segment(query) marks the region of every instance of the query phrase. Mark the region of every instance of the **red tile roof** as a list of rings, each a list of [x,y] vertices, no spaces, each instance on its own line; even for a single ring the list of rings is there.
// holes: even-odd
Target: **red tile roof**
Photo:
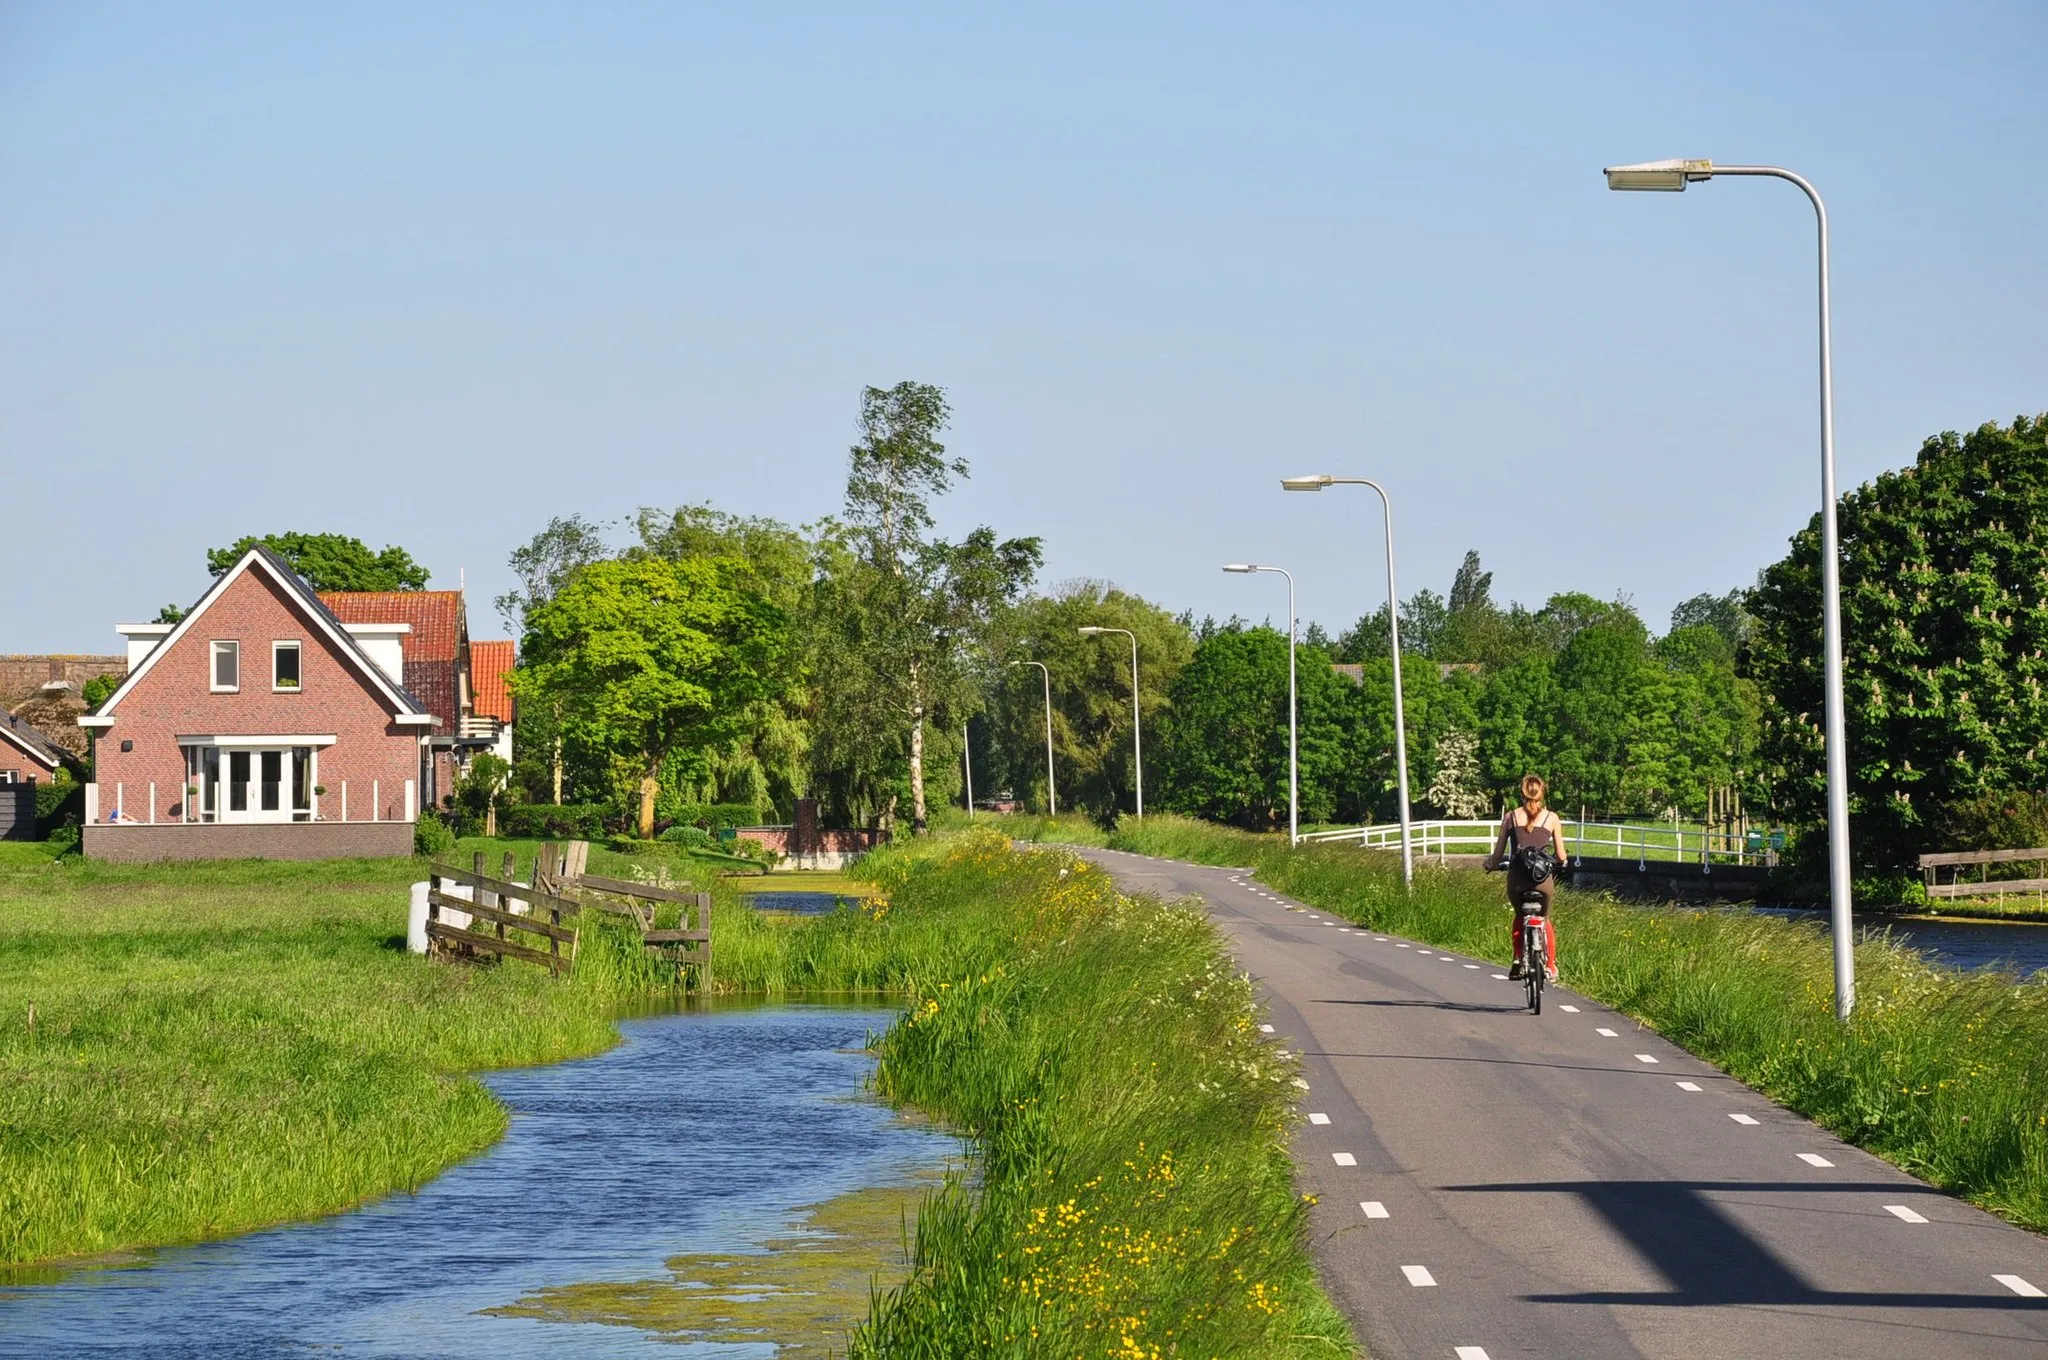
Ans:
[[[473,699],[473,712],[479,716],[494,717],[509,724],[514,718],[513,701],[507,681],[516,663],[516,646],[512,640],[472,641],[470,648]]]
[[[403,637],[403,657],[409,662],[456,661],[462,620],[462,594],[458,591],[416,591],[412,592],[324,592],[319,599],[344,623],[410,623],[411,631]]]
[[[401,637],[405,687],[433,714],[442,720],[444,734],[455,732],[460,720],[458,671],[466,634],[463,594],[459,591],[420,591],[412,592],[325,592],[318,598],[343,623],[406,623],[412,628]]]

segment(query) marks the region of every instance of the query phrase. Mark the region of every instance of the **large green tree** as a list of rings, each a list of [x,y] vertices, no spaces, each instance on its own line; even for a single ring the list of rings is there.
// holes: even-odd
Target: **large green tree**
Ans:
[[[934,726],[948,734],[971,716],[982,690],[976,679],[995,620],[1029,585],[1041,556],[1037,538],[1000,539],[984,526],[955,544],[936,534],[931,504],[969,470],[938,441],[950,414],[941,388],[905,381],[889,389],[866,388],[862,395],[859,439],[851,450],[843,519],[827,528],[820,545],[812,662],[819,692],[814,765],[829,773],[840,806],[855,817],[892,819],[899,773],[918,833],[927,826],[926,747]]]
[[[527,611],[526,653],[513,682],[520,699],[545,703],[586,741],[638,774],[638,824],[641,836],[652,836],[661,779],[675,757],[719,748],[746,728],[752,704],[779,685],[791,653],[791,634],[783,613],[751,586],[747,564],[733,559],[700,558],[677,561],[649,558],[587,563],[549,599]]]
[[[403,547],[390,546],[373,553],[361,540],[341,534],[288,532],[261,536],[246,536],[227,547],[207,551],[208,570],[216,577],[226,572],[252,547],[263,546],[279,555],[316,590],[348,592],[423,590],[431,576]]]
[[[1944,844],[1945,824],[1959,809],[1987,795],[2048,788],[2048,496],[2048,415],[1928,439],[1911,467],[1885,475],[1843,497],[1839,509],[1853,854],[1865,866],[1895,867]],[[1781,561],[1764,570],[1749,603],[1756,620],[1746,659],[1762,693],[1762,752],[1774,800],[1783,814],[1812,826],[1822,823],[1825,801],[1818,514]]]

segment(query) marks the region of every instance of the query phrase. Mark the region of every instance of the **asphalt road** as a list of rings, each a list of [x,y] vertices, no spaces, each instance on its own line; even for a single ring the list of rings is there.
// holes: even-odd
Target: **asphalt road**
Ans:
[[[1277,1043],[1300,1056],[1308,1083],[1296,1153],[1302,1189],[1317,1196],[1313,1241],[1327,1288],[1378,1360],[1406,1357],[1657,1360],[2048,1356],[2048,1244],[1862,1153],[1614,1012],[1558,987],[1536,1018],[1497,966],[1368,932],[1274,894],[1245,873],[1090,850],[1128,889],[1203,900],[1265,992]],[[1570,937],[1559,942],[1568,980]]]

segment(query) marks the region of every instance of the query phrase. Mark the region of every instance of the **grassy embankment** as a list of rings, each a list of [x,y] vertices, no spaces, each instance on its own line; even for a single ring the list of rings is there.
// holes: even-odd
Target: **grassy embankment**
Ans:
[[[2031,1228],[2048,1229],[2048,983],[1931,968],[1897,945],[1871,940],[1857,949],[1858,1008],[1847,1026],[1833,1020],[1830,942],[1816,924],[1725,910],[1634,907],[1566,888],[1557,905],[1564,982],[1642,1021],[1670,1039],[1847,1139],[1937,1185]],[[1287,848],[1283,841],[1170,817],[1152,817],[1109,838],[1115,848],[1203,863],[1254,867],[1262,882],[1366,926],[1503,962],[1509,945],[1499,880],[1468,871],[1418,868],[1414,895],[1403,894],[1395,858],[1334,847]]]
[[[953,1185],[920,1220],[912,1277],[882,1299],[858,1347],[865,1354],[1053,1353],[1348,1354],[1346,1328],[1315,1288],[1283,1147],[1294,1073],[1255,1034],[1251,997],[1200,915],[1119,896],[1105,875],[1060,855],[1016,855],[987,833],[875,857],[887,896],[821,919],[769,920],[719,891],[717,990],[772,995],[868,992],[902,997],[910,1016],[883,1040],[878,1082],[886,1096],[933,1113],[978,1140],[975,1186]],[[575,982],[561,985],[534,968],[443,968],[401,952],[403,886],[422,872],[417,860],[113,867],[10,853],[0,876],[0,1261],[29,1261],[213,1236],[336,1210],[421,1181],[498,1137],[506,1115],[469,1071],[594,1052],[612,1042],[611,1005],[641,974],[631,938],[586,934]],[[593,850],[593,869],[625,875],[628,865]]]

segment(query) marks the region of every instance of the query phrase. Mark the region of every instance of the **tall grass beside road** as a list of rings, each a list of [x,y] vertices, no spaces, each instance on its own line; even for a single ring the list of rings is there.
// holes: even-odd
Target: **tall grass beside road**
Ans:
[[[1233,971],[1218,935],[1201,912],[1122,896],[1108,874],[1060,852],[1018,853],[993,828],[874,858],[870,868],[885,889],[882,924],[903,941],[930,940],[917,974],[905,978],[908,1015],[881,1040],[877,1086],[888,1099],[923,1109],[975,1139],[976,1183],[954,1185],[919,1217],[912,1277],[882,1298],[852,1347],[856,1356],[1070,1355],[1291,1357],[1353,1354],[1347,1328],[1318,1290],[1303,1241],[1303,1205],[1294,1192],[1286,1144],[1298,1073],[1259,1036],[1251,986]]]
[[[1857,947],[1858,1006],[1848,1025],[1834,1019],[1831,945],[1820,925],[1726,909],[1646,908],[1564,888],[1558,898],[1559,961],[1564,983],[1639,1020],[1730,1074],[1905,1170],[2038,1231],[2048,1226],[2048,982],[2021,982],[2009,974],[1939,970],[1888,940],[1871,940]],[[1209,864],[1253,867],[1261,881],[1292,896],[1372,928],[1503,962],[1510,956],[1502,880],[1470,871],[1417,868],[1414,893],[1403,892],[1397,856],[1323,845],[1290,850],[1280,837],[1258,836],[1175,817],[1149,817],[1110,836],[1113,848]]]

